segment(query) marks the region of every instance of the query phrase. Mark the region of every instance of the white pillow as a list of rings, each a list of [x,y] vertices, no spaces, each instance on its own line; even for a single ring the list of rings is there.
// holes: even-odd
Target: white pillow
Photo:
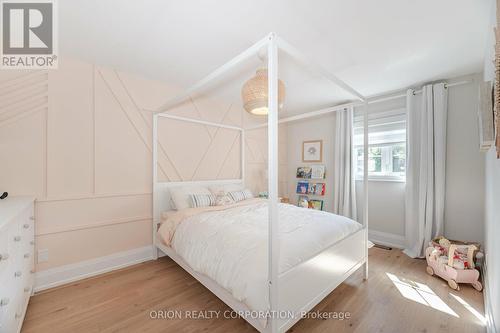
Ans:
[[[221,195],[229,193],[227,192],[238,191],[242,191],[244,188],[242,184],[223,184],[219,185],[214,185],[209,187],[210,192],[215,195]]]
[[[211,194],[190,194],[191,206],[193,208],[204,207],[215,206],[216,204],[216,196],[210,193]]]
[[[244,200],[253,198],[253,195],[249,189],[246,189],[242,191],[232,191],[228,193],[228,195],[233,201],[238,202]]]
[[[173,201],[176,210],[180,210],[192,207],[191,206],[191,201],[190,194],[212,194],[207,188],[200,186],[180,186],[178,187],[174,187],[170,189],[171,200]]]

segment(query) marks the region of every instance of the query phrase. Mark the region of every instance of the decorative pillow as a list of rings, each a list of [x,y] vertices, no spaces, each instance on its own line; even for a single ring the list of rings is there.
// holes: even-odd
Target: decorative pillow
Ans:
[[[234,191],[228,192],[228,196],[232,198],[235,202],[238,202],[247,199],[253,198],[253,195],[249,189],[246,189],[242,191]]]
[[[223,194],[218,194],[216,197],[216,205],[219,206],[223,206],[235,203],[234,201],[229,195],[222,193]]]
[[[191,201],[190,194],[211,194],[207,188],[200,186],[180,186],[176,187],[170,188],[171,199],[174,204],[172,208],[179,210],[185,209],[191,207]]]
[[[216,196],[212,194],[192,194],[190,195],[191,203],[191,207],[193,208],[202,207],[215,206],[216,204]]]
[[[219,185],[214,185],[209,187],[210,192],[215,195],[226,194],[229,192],[234,191],[240,191],[244,190],[244,188],[242,184],[223,184]]]

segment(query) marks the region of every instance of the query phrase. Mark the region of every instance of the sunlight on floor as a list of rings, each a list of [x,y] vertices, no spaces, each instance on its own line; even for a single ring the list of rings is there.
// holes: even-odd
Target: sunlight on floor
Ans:
[[[473,307],[460,297],[451,293],[449,294],[454,298],[461,304],[469,311],[478,319],[479,319],[480,323],[484,326],[486,325],[486,318],[482,315],[475,309]]]
[[[404,278],[400,278],[393,274],[385,272],[386,274],[393,283],[397,288],[401,294],[403,296],[408,299],[433,308],[440,311],[456,317],[459,317],[449,306],[426,285]]]

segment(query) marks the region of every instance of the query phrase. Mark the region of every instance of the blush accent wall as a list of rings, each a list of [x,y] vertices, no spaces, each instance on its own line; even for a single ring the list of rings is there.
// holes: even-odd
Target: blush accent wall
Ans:
[[[152,111],[168,99],[175,96],[181,90],[164,83],[138,78],[126,73],[69,58],[61,58],[57,70],[33,72],[0,71],[0,158],[2,165],[0,176],[0,189],[14,195],[36,195],[36,248],[48,250],[50,260],[36,265],[38,271],[102,257],[151,245],[152,185]],[[237,131],[190,124],[162,118],[159,122],[159,179],[165,181],[179,181],[240,178],[241,137]],[[175,115],[238,126],[255,122],[242,108],[239,100],[223,102],[207,96],[198,96],[170,111]],[[252,185],[252,181],[261,181],[267,158],[265,137],[250,135],[246,145],[247,167],[247,183],[251,189],[259,189],[260,185]]]

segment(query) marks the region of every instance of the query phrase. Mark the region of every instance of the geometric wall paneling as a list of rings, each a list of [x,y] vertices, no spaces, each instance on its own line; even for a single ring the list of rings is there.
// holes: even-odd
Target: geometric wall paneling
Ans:
[[[203,125],[165,118],[160,117],[158,121],[158,141],[162,146],[166,155],[172,163],[180,178],[179,181],[185,181],[192,180],[197,166],[201,162],[204,153],[209,148],[212,138]],[[171,175],[166,175],[171,179]]]
[[[98,228],[88,228],[62,233],[54,233],[37,236],[37,247],[43,249],[49,249],[50,253],[50,261],[37,264],[37,271],[41,271],[59,266],[66,265],[105,256],[124,251],[141,248],[151,244],[151,219],[147,220],[136,220],[126,223],[105,225]]]
[[[151,143],[148,144],[146,133],[148,130],[140,114],[132,109],[116,84],[109,72],[97,68],[95,76],[95,166],[96,194],[138,192],[151,192],[151,154],[150,149]]]
[[[41,72],[39,73],[32,73],[19,77],[3,81],[0,84],[0,97],[1,101],[0,106],[0,124],[13,119],[17,119],[23,116],[23,114],[28,114],[41,108],[46,108],[48,100],[47,97],[47,72]]]
[[[92,64],[74,60],[65,59],[59,63],[59,69],[50,72],[49,83],[48,138],[48,164],[47,169],[48,197],[71,197],[85,194],[90,195],[94,193],[94,105],[94,77],[93,73],[94,69]]]
[[[155,110],[165,102],[170,97],[174,97],[182,91],[177,88],[177,89],[165,83],[158,81],[146,79],[134,76],[124,72],[116,71],[117,76],[121,83],[127,90],[131,98],[139,109],[144,110]]]
[[[0,158],[2,165],[0,176],[0,183],[3,191],[9,191],[12,195],[33,194],[39,197],[44,197],[47,190],[46,178],[47,164],[47,155],[45,143],[47,139],[47,112],[48,102],[47,71],[30,72],[2,71],[0,81]]]
[[[38,199],[35,205],[37,217],[37,248],[50,250],[50,261],[37,265],[37,271],[141,247],[151,244],[151,211],[152,111],[181,90],[160,82],[148,80],[89,63],[63,57],[60,61],[58,70],[30,72],[0,71],[0,159],[4,163],[0,175],[1,190],[8,190],[12,195],[21,194],[35,195]],[[241,176],[241,139],[239,131],[160,118],[159,123],[158,167],[160,180],[173,181],[204,179],[233,179]],[[238,95],[234,100],[221,102],[203,95],[198,95],[172,109],[168,114],[237,126],[263,120],[251,118],[243,109]],[[266,138],[246,132],[250,137],[246,158],[253,165],[256,181],[262,181],[262,172],[266,167]],[[246,183],[252,188],[250,178]],[[254,153],[248,153],[249,145]]]
[[[125,82],[118,74],[115,70],[104,68],[100,68],[98,71],[100,76],[105,82],[107,87],[112,94],[129,121],[133,126],[138,136],[139,136],[150,153],[150,156],[146,159],[150,164],[152,160],[151,151],[152,153],[152,114],[149,112],[141,110],[133,98],[129,88],[125,86]],[[160,143],[158,160],[159,162],[159,170],[160,176],[164,176],[168,179],[176,179],[175,173],[176,172],[168,158],[164,153],[163,148]],[[149,188],[151,181],[146,182]]]
[[[202,159],[196,168],[195,172],[192,177],[193,180],[227,179],[231,179],[231,175],[237,174],[236,178],[240,178],[240,167],[241,161],[239,152],[241,147],[240,138],[240,131],[222,128],[216,128],[216,132],[211,140],[208,148],[204,154]],[[236,163],[232,164],[228,163],[228,158],[233,162],[236,158]]]
[[[44,235],[98,227],[113,224],[119,224],[134,221],[151,219],[151,195],[146,193],[140,194],[121,196],[97,197],[92,197],[76,199],[50,200],[39,201],[36,206],[37,226],[37,235]]]
[[[0,159],[2,163],[0,175],[0,183],[1,191],[8,191],[10,195],[33,195],[39,198],[45,197],[46,191],[46,151],[45,146],[46,134],[45,130],[46,108],[44,111],[32,113],[17,120],[0,124]]]

